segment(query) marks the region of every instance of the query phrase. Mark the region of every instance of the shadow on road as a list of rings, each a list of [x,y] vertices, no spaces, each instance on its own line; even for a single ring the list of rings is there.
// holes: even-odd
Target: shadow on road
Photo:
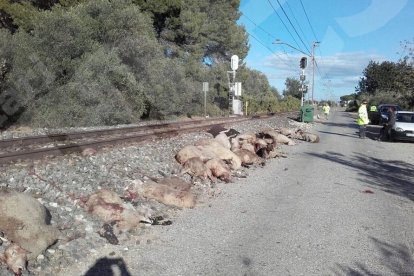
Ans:
[[[343,136],[347,137],[358,138],[359,140],[358,134],[355,135],[354,133],[354,135],[350,134],[339,133],[324,131],[319,131],[319,133],[321,133],[333,135]]]
[[[336,113],[339,113],[345,117],[351,118],[355,121],[356,120],[358,116],[356,112],[355,112],[340,111]]]
[[[359,153],[354,153],[354,155],[349,158],[334,152],[327,152],[325,153],[307,153],[307,154],[315,157],[332,161],[349,167],[357,171],[360,178],[358,179],[362,185],[370,185],[371,187],[380,189],[386,192],[406,198],[410,200],[414,201],[414,165],[409,163],[398,160],[386,160],[372,157]]]
[[[355,138],[359,138],[359,128],[357,124],[351,123],[341,123],[325,122],[321,122],[321,124],[329,126],[340,127],[342,130],[346,128],[350,129],[354,129],[354,134],[348,134],[335,132],[323,131],[317,131],[320,133],[331,134],[335,135],[351,137]],[[376,126],[368,125],[366,131],[366,137],[373,140],[376,140],[379,136],[380,131],[382,127],[378,126]]]
[[[387,274],[392,272],[391,276],[392,275],[413,275],[414,269],[414,261],[412,257],[410,249],[406,245],[402,244],[391,244],[377,239],[373,237],[370,237],[371,241],[374,245],[379,253],[381,264],[389,270],[386,274],[378,274],[378,270],[377,272],[370,271],[366,264],[357,261],[351,266],[340,264],[336,264],[336,267],[332,269],[334,275],[359,276],[389,275],[391,274]]]
[[[130,276],[133,274],[130,274],[124,261],[122,258],[108,258],[104,257],[96,261],[95,265],[88,270],[84,276],[113,276],[117,275],[124,276]]]
[[[337,127],[346,128],[344,127],[351,128],[355,128],[358,126],[354,123],[336,123],[328,121],[325,121],[321,120],[320,123],[324,125]]]

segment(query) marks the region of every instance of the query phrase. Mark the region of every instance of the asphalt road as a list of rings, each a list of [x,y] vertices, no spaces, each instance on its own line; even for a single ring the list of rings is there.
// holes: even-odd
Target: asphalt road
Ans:
[[[320,134],[321,140],[319,144],[302,143],[296,146],[283,148],[288,154],[288,158],[269,161],[264,168],[258,168],[250,172],[249,177],[228,185],[222,184],[223,195],[195,209],[183,211],[171,226],[159,228],[154,235],[159,236],[155,242],[130,248],[122,254],[124,275],[414,275],[414,143],[388,143],[367,139],[359,139],[351,114],[333,111],[329,120],[317,125],[314,131]],[[372,137],[379,127],[371,127],[367,136]]]

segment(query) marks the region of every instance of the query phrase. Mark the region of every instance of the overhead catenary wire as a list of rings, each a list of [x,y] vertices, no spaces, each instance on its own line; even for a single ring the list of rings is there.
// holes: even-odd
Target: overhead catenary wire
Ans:
[[[288,32],[292,38],[298,48],[300,49],[300,47],[298,43],[293,35],[283,20],[277,12],[275,8],[271,2],[272,1],[268,0],[268,2],[274,11],[277,16],[284,26],[285,28]]]
[[[246,34],[247,33],[254,39],[259,43],[271,53],[276,56],[279,60],[283,61],[284,64],[288,66],[292,65],[288,63],[285,59],[282,59],[280,54],[277,54],[271,49],[262,42],[262,41],[246,30]],[[242,17],[243,16],[251,23],[257,28],[259,29],[274,39],[276,39],[278,38],[274,35],[270,33],[263,28],[261,27],[257,24],[248,16],[242,12],[241,13]],[[284,50],[283,54],[287,56],[285,57],[288,57],[288,55],[286,52],[286,50]]]
[[[281,4],[279,0],[276,0],[286,17],[288,21],[292,27],[298,37],[304,46],[306,50],[307,50],[309,54],[310,52],[310,51],[308,47],[304,42],[302,38],[299,34],[289,17]]]
[[[285,2],[289,9],[295,21],[298,26],[298,27],[306,42],[310,41],[309,40],[306,36],[306,35],[302,28],[293,11],[293,10],[290,5],[288,1]]]
[[[281,55],[276,53],[266,45],[257,37],[248,31],[246,29],[246,33],[252,38],[265,48],[271,53],[278,59],[288,66],[292,66],[291,62],[292,60],[288,58],[289,59],[285,59],[281,57]],[[247,15],[243,13],[241,13],[242,16],[252,24],[254,25],[255,29],[259,30],[264,33],[268,36],[272,38],[277,38],[272,34],[257,24]],[[279,19],[284,25],[287,31],[289,32],[293,39],[295,39],[294,38],[292,34],[284,23],[283,19],[281,18],[275,9],[273,5],[269,2]],[[284,51],[284,55],[288,56],[285,49]],[[297,23],[298,21],[294,15],[293,16],[295,19]],[[291,60],[290,62],[287,60]],[[302,28],[301,31],[303,32]],[[300,46],[297,47],[300,48]],[[295,41],[297,44],[296,40]]]
[[[303,12],[304,13],[310,28],[314,37],[315,41],[319,41],[314,30],[313,25],[312,25],[309,17],[305,7],[302,1],[303,0],[299,0],[302,8]],[[318,51],[320,55],[321,62],[322,64],[324,63],[323,60],[322,56],[323,56],[322,52],[320,47],[318,47]],[[320,75],[322,76],[322,75],[318,66],[316,64],[317,68],[317,69]]]
[[[318,40],[312,25],[309,19],[308,15],[304,6],[302,0],[300,0],[301,5],[305,15],[307,19],[307,21],[310,27],[315,39],[315,41],[320,41]]]
[[[254,25],[259,29],[265,33],[269,36],[273,38],[274,39],[278,38],[274,35],[270,33],[258,25],[251,19],[245,14],[241,12],[242,17],[243,16]]]
[[[274,35],[270,33],[263,28],[261,27],[252,20],[252,19],[242,12],[241,13],[242,17],[243,16],[257,28],[259,29],[274,39],[276,39],[278,38]],[[289,55],[287,53],[282,44],[283,53],[287,56]],[[260,43],[261,43],[258,39],[246,31],[246,32],[250,35],[256,40]],[[268,47],[262,44],[263,46],[267,48]],[[288,65],[287,63],[284,64]],[[268,50],[270,50],[269,47]]]
[[[267,46],[261,41],[256,37],[250,33],[246,30],[246,31],[249,35],[250,36],[254,39],[270,52],[274,55],[280,60],[285,63],[285,65],[289,66],[290,64],[287,63],[285,59],[281,58],[280,54],[277,54],[271,49]]]

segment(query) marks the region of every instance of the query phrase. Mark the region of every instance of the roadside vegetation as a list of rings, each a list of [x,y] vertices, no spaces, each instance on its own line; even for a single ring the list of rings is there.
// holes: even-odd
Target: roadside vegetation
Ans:
[[[237,55],[243,60],[249,49],[247,32],[235,22],[239,19],[239,0],[221,1],[181,0],[164,1],[124,0],[115,1],[103,0],[54,0],[22,1],[0,0],[0,126],[4,127],[15,123],[39,127],[59,127],[105,125],[133,123],[143,119],[160,119],[184,116],[190,117],[204,115],[204,95],[201,82],[209,82],[209,91],[207,95],[207,114],[214,116],[229,114],[229,93],[227,72],[230,68],[230,56]],[[300,101],[292,96],[282,100],[278,91],[270,85],[265,75],[242,64],[237,71],[236,80],[243,83],[243,102],[248,101],[247,110],[249,114],[295,109],[300,106]]]
[[[405,41],[401,43],[401,53],[402,58],[397,62],[383,61],[382,63],[371,61],[363,71],[363,76],[359,82],[355,93],[341,97],[341,102],[349,102],[348,110],[353,111],[357,109],[362,99],[368,99],[369,105],[390,104],[397,104],[406,110],[414,110],[414,37],[412,41]]]

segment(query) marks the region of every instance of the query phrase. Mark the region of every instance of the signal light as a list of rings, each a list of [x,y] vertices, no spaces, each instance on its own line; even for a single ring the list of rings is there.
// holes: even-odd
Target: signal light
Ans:
[[[307,65],[307,59],[306,57],[302,57],[300,61],[300,67],[301,69],[305,69]]]

